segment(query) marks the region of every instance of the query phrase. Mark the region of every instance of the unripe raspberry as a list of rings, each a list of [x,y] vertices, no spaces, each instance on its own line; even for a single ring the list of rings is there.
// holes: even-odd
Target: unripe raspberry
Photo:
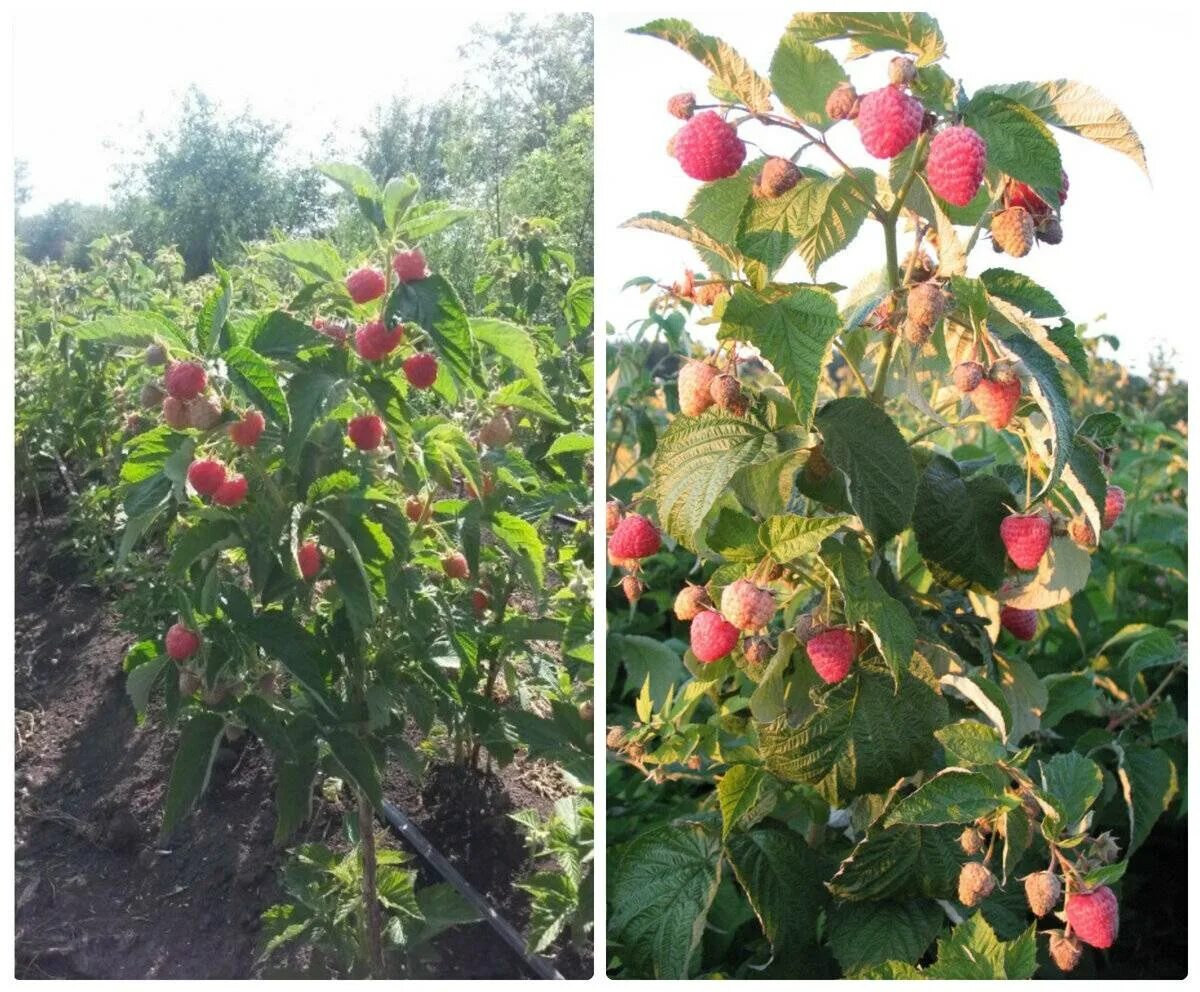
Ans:
[[[367,451],[372,451],[378,448],[383,439],[384,431],[383,421],[376,414],[364,414],[349,420],[347,427],[347,435],[358,450]]]
[[[1059,932],[1055,932],[1050,935],[1049,946],[1049,953],[1056,966],[1063,972],[1073,971],[1081,959],[1082,955],[1082,946],[1076,939]]]
[[[182,430],[188,426],[188,416],[186,405],[175,397],[167,396],[162,402],[162,411],[164,422],[174,430]]]
[[[405,511],[406,515],[411,522],[418,523],[424,514],[425,504],[418,496],[411,496],[406,500],[405,507]]]
[[[687,175],[692,178],[704,181],[718,180],[735,175],[745,159],[746,151],[745,145],[737,135],[735,128],[728,124],[714,111],[709,110],[692,117],[677,133],[674,140],[674,155]]]
[[[693,93],[687,92],[674,95],[668,100],[667,109],[672,116],[682,120],[690,120],[693,116],[695,111],[696,99]]]
[[[672,284],[671,291],[673,295],[683,300],[694,300],[694,273],[690,269],[686,269],[682,280],[677,281]]]
[[[774,648],[770,638],[763,636],[753,636],[745,639],[743,646],[743,652],[747,661],[754,664],[762,664],[771,658],[774,652]]]
[[[657,553],[661,545],[661,539],[658,529],[644,516],[631,512],[619,524],[609,538],[608,549],[611,556],[624,560],[639,560]]]
[[[713,604],[705,587],[700,585],[688,584],[677,595],[674,602],[674,613],[678,620],[686,622],[693,619],[704,610],[713,608]]]
[[[1004,380],[999,381],[990,375],[984,378],[970,395],[976,408],[992,428],[999,430],[1005,428],[1010,423],[1021,396],[1020,379]]]
[[[913,60],[902,56],[896,56],[889,62],[889,82],[895,86],[911,86],[917,75],[917,69]]]
[[[801,177],[800,169],[789,159],[778,157],[771,157],[764,164],[754,190],[755,195],[763,198],[774,199],[795,188]]]
[[[820,624],[815,616],[811,613],[801,613],[796,618],[793,628],[793,632],[799,645],[804,646],[814,636],[822,632],[826,628]]]
[[[427,352],[422,352],[409,357],[403,364],[403,371],[407,380],[414,388],[423,390],[429,388],[436,380],[438,372],[438,365],[436,357],[432,354]]]
[[[728,412],[736,416],[744,416],[748,409],[749,404],[739,381],[732,375],[726,373],[715,376],[710,386],[710,395],[717,408]]]
[[[982,833],[975,826],[967,826],[962,832],[959,839],[960,848],[968,855],[973,856],[982,853],[986,846],[986,841]]]
[[[479,434],[480,440],[489,448],[501,448],[511,440],[513,432],[508,420],[503,414],[496,414],[481,427]]]
[[[1095,548],[1097,544],[1095,532],[1090,522],[1084,516],[1075,516],[1068,525],[1068,534],[1075,543],[1088,550]]]
[[[995,879],[989,869],[982,863],[968,860],[962,867],[958,881],[958,899],[964,906],[973,907],[978,905],[991,894],[995,886]]]
[[[1124,510],[1126,501],[1124,490],[1120,487],[1115,485],[1109,485],[1106,490],[1105,503],[1102,516],[1102,530],[1109,530],[1114,526]]]
[[[947,202],[957,206],[964,206],[971,202],[980,188],[986,168],[986,144],[980,135],[971,128],[960,125],[941,130],[931,141],[926,167],[926,177],[933,192]]]
[[[308,540],[297,549],[297,562],[302,578],[307,581],[315,577],[321,569],[323,564],[323,555],[317,540]]]
[[[1068,895],[1066,906],[1067,921],[1074,934],[1084,943],[1100,949],[1105,949],[1111,946],[1115,940],[1119,927],[1118,903],[1114,893],[1106,886],[1100,886],[1091,892],[1076,892]]]
[[[1037,625],[1037,613],[1032,610],[1004,606],[1001,610],[999,619],[1002,627],[1007,630],[1017,639],[1023,641],[1030,641],[1036,633]]]
[[[853,86],[845,81],[837,85],[830,93],[826,101],[825,110],[827,116],[834,121],[853,119],[857,114],[859,98]]]
[[[924,110],[920,102],[899,88],[889,85],[865,95],[861,98],[856,122],[865,148],[875,158],[892,158],[904,151],[916,138],[922,129]]]
[[[1031,570],[1036,568],[1044,556],[1051,542],[1051,525],[1044,515],[1038,514],[1021,515],[1015,514],[1007,517],[1000,524],[1000,535],[1009,557],[1020,570]]]
[[[403,336],[403,325],[398,325],[390,332],[383,320],[375,320],[362,326],[355,332],[355,349],[360,358],[367,361],[381,361],[394,351],[400,344]]]
[[[160,406],[166,397],[166,393],[158,383],[152,382],[147,382],[142,387],[139,396],[139,401],[141,406],[147,409],[152,409]]]
[[[233,443],[239,447],[250,448],[254,446],[261,436],[265,427],[265,419],[262,413],[257,410],[249,410],[241,420],[229,425],[228,432]]]
[[[769,590],[760,588],[747,579],[738,579],[724,588],[721,598],[720,611],[725,618],[736,627],[745,632],[752,632],[767,626],[774,616],[777,608],[774,594]]]
[[[168,360],[168,353],[165,347],[158,343],[153,343],[147,347],[144,353],[144,361],[147,366],[155,367],[165,365]]]
[[[934,282],[923,282],[909,289],[907,295],[907,320],[918,326],[931,330],[943,316],[945,309],[945,297],[941,289]]]
[[[712,405],[711,385],[718,373],[714,366],[706,362],[690,360],[679,371],[677,381],[679,400],[681,412],[688,416],[699,416]]]
[[[1027,901],[1030,908],[1034,915],[1040,918],[1052,912],[1057,905],[1062,894],[1062,885],[1057,875],[1050,871],[1043,871],[1031,874],[1027,876],[1024,883]]]
[[[203,496],[212,496],[226,480],[226,469],[223,463],[216,459],[206,458],[193,461],[189,467],[187,474],[188,481],[196,492]]]
[[[957,365],[952,373],[955,386],[961,393],[970,393],[980,384],[984,377],[985,370],[980,363],[973,361],[966,361]]]
[[[910,319],[906,318],[901,330],[906,342],[915,347],[919,347],[925,344],[932,335],[933,331],[932,326],[919,324]]]
[[[625,575],[622,579],[621,586],[627,601],[631,603],[636,603],[641,597],[645,589],[644,583],[640,579],[633,575]]]
[[[696,284],[693,293],[693,301],[701,306],[711,307],[725,290],[724,284],[713,281]]]
[[[1120,848],[1111,832],[1106,831],[1093,839],[1091,846],[1093,856],[1102,864],[1108,864],[1114,862],[1119,856]]]
[[[383,295],[386,289],[386,281],[383,273],[376,269],[369,267],[365,267],[357,270],[348,276],[345,281],[345,286],[352,300],[357,304],[362,304],[377,299]]]
[[[1060,221],[1054,217],[1050,217],[1038,224],[1036,231],[1036,236],[1039,241],[1049,245],[1059,245],[1063,239],[1063,230]]]
[[[706,664],[720,660],[732,651],[740,636],[739,630],[719,613],[713,610],[703,610],[692,622],[690,634],[690,645],[693,655],[701,662]]]
[[[936,271],[936,267],[928,254],[922,249],[915,252],[911,251],[905,256],[901,266],[901,272],[910,273],[909,278],[910,283],[921,283],[930,279]]]
[[[828,684],[835,684],[843,680],[848,674],[852,666],[858,650],[858,642],[853,632],[843,627],[836,627],[811,636],[806,645],[806,653],[820,679]]]
[[[1035,228],[1033,219],[1029,212],[1020,207],[1011,207],[998,213],[992,218],[991,229],[993,241],[1004,252],[1013,257],[1023,257],[1030,251],[1035,239]]]
[[[476,588],[472,593],[471,600],[473,612],[478,616],[482,616],[491,606],[491,600],[489,595],[486,591]]]
[[[248,488],[248,483],[245,477],[239,473],[226,479],[212,495],[213,502],[221,506],[229,508],[236,506],[243,502],[247,494]]]
[[[606,504],[606,534],[611,535],[620,522],[622,514],[621,504],[616,500],[609,500]]]
[[[163,379],[167,393],[179,400],[185,402],[199,396],[207,386],[207,374],[202,366],[194,362],[175,362],[167,370]]]
[[[222,419],[223,409],[218,399],[211,396],[201,396],[187,402],[185,408],[189,426],[201,430],[208,430],[216,426]]]
[[[446,576],[452,579],[466,579],[469,575],[469,565],[464,555],[460,552],[454,552],[443,557],[441,564]]]
[[[393,258],[392,267],[400,283],[409,283],[423,280],[429,276],[425,257],[419,249],[414,250],[397,252]]]
[[[182,662],[193,656],[199,650],[201,643],[201,637],[181,622],[177,622],[168,629],[165,638],[165,646],[167,655],[176,662]]]

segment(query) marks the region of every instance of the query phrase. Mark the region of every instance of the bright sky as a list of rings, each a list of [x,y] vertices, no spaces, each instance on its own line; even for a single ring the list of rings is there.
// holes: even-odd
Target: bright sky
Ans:
[[[971,91],[989,83],[1072,78],[1091,83],[1120,107],[1138,130],[1146,149],[1152,182],[1125,156],[1070,135],[1059,136],[1070,188],[1063,218],[1065,238],[1060,247],[1039,247],[1023,260],[996,256],[988,245],[972,254],[971,275],[998,263],[1027,273],[1055,294],[1078,323],[1107,313],[1108,319],[1094,327],[1119,336],[1122,361],[1142,370],[1153,346],[1164,344],[1190,359],[1196,323],[1181,295],[1195,292],[1195,251],[1181,231],[1194,223],[1195,141],[1190,114],[1186,123],[1179,117],[1181,93],[1195,89],[1195,66],[1188,58],[1165,57],[1166,30],[1187,34],[1187,13],[1166,13],[1140,3],[1137,15],[1118,17],[1097,8],[1042,4],[1023,18],[1020,8],[997,21],[996,8],[965,4],[933,11],[948,42],[948,71]],[[650,231],[616,229],[623,220],[650,209],[680,215],[697,186],[663,150],[679,123],[664,111],[669,95],[690,89],[704,98],[709,73],[691,57],[658,39],[629,35],[624,31],[658,17],[686,16],[702,31],[725,38],[764,75],[793,7],[754,5],[754,17],[733,15],[733,5],[602,15],[596,20],[599,92],[597,149],[619,149],[601,159],[598,186],[598,294],[603,318],[619,329],[644,316],[649,298],[621,287],[627,279],[644,274],[670,284],[686,267],[703,268],[685,243]],[[862,274],[882,264],[883,246],[879,226],[868,221],[854,246],[823,265],[819,279],[852,286]],[[831,143],[853,165],[880,166],[865,153],[853,124],[841,123],[831,131]],[[884,84],[889,54],[850,63],[849,74],[861,93]],[[772,152],[790,155],[796,143],[778,130],[754,126],[742,130]],[[801,262],[789,263],[781,278],[806,279]],[[604,72],[605,65],[621,65],[621,72]],[[1038,41],[1033,25],[1050,41]],[[807,155],[805,163],[828,167]],[[845,42],[832,48],[841,58]]]

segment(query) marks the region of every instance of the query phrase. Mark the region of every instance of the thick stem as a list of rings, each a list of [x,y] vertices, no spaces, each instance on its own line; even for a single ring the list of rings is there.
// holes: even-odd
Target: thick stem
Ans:
[[[384,979],[382,944],[382,916],[377,893],[376,873],[377,869],[373,810],[369,799],[363,791],[358,789],[358,824],[362,865],[362,895],[366,912],[364,922],[366,933],[367,965],[370,978]]]
[[[493,620],[489,629],[489,633],[494,633],[502,624],[506,613],[508,602],[515,587],[515,577],[511,577],[507,584],[502,597],[498,600]],[[490,702],[497,678],[501,669],[502,651],[497,651],[496,655],[490,660],[485,686],[484,698]],[[481,749],[481,741],[477,739],[474,743],[471,751],[470,762],[471,767],[477,767]]]

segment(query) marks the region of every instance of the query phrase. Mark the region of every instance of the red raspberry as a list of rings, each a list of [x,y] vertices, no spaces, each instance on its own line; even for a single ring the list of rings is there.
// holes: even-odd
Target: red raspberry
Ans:
[[[717,661],[729,654],[737,643],[741,633],[716,610],[703,610],[692,622],[690,634],[690,645],[693,655],[701,662],[706,664]]]
[[[1019,640],[1026,641],[1032,640],[1036,632],[1037,626],[1037,615],[1036,611],[1003,606],[1000,613],[1000,625]]]
[[[174,430],[181,430],[189,426],[189,419],[185,403],[172,396],[167,396],[162,403],[162,412],[164,421]]]
[[[695,116],[683,126],[674,138],[673,152],[684,171],[689,177],[703,181],[717,180],[735,175],[745,159],[746,147],[733,127],[727,123],[714,111],[708,110]]]
[[[471,601],[473,610],[477,616],[482,614],[490,607],[491,603],[490,596],[483,590],[479,589],[475,589],[472,593]]]
[[[806,651],[810,661],[819,677],[828,684],[838,683],[846,677],[852,667],[858,648],[858,642],[853,632],[846,628],[833,628],[810,637],[806,645]]]
[[[681,412],[688,416],[699,416],[712,405],[711,384],[718,374],[716,368],[706,362],[690,360],[680,370],[677,377],[677,387]]]
[[[397,252],[393,259],[392,266],[397,278],[400,283],[408,283],[423,280],[429,276],[425,257],[419,249],[413,249],[409,251]]]
[[[1117,899],[1111,889],[1106,886],[1101,886],[1090,892],[1069,894],[1066,905],[1067,922],[1077,937],[1085,943],[1100,949],[1110,948],[1116,938],[1119,926],[1119,917]]]
[[[776,612],[775,596],[770,590],[760,588],[747,579],[738,579],[723,589],[721,599],[720,610],[724,617],[736,627],[745,632],[753,632],[768,625]]]
[[[259,439],[265,427],[265,419],[262,413],[256,410],[251,410],[246,413],[242,420],[229,425],[228,432],[231,439],[235,445],[245,448],[253,447]]]
[[[916,138],[922,127],[924,112],[921,102],[897,87],[889,85],[864,95],[861,99],[856,120],[864,146],[869,153],[877,158],[892,158],[904,151]]]
[[[1051,525],[1044,516],[1037,514],[1028,515],[1012,515],[1004,519],[1000,525],[1000,535],[1009,556],[1016,566],[1024,571],[1036,568],[1048,549],[1051,539]]]
[[[349,420],[347,428],[347,433],[351,441],[359,450],[372,451],[378,448],[383,438],[384,432],[384,425],[380,417],[374,414],[364,414]]]
[[[998,430],[1007,427],[1011,420],[1021,396],[1020,380],[1000,381],[985,377],[970,394],[973,403],[988,424]]]
[[[972,200],[980,188],[986,167],[986,143],[977,132],[967,126],[949,127],[937,134],[931,142],[926,168],[926,176],[933,192],[947,202],[957,206],[964,206]]]
[[[403,325],[398,325],[390,332],[382,320],[368,322],[355,332],[355,349],[360,358],[369,361],[381,361],[399,346],[403,335]]]
[[[178,400],[186,402],[200,395],[207,388],[207,376],[203,366],[194,362],[177,362],[170,366],[165,373],[164,380],[167,393]]]
[[[345,286],[354,303],[362,304],[376,299],[383,295],[386,289],[386,281],[383,274],[379,270],[368,267],[364,267],[353,272],[346,278]]]
[[[674,613],[680,621],[690,621],[700,614],[704,610],[714,608],[705,586],[688,584],[678,593],[674,602]]]
[[[173,660],[179,662],[187,660],[199,650],[201,643],[200,636],[180,622],[177,622],[168,629],[165,638],[165,645],[168,656]]]
[[[201,496],[212,496],[226,480],[226,469],[223,463],[216,459],[210,458],[194,460],[188,468],[187,479],[192,486]]]
[[[469,573],[469,568],[468,563],[464,555],[459,552],[454,552],[444,557],[441,562],[443,570],[446,576],[453,579],[463,579],[468,577]]]
[[[414,523],[418,522],[424,514],[425,504],[418,496],[410,496],[406,502],[405,507],[406,516]]]
[[[428,389],[437,379],[438,365],[436,357],[429,352],[422,352],[407,358],[403,364],[403,371],[409,383],[416,389]]]
[[[1124,510],[1126,501],[1124,490],[1120,487],[1113,485],[1108,485],[1106,495],[1102,518],[1102,530],[1108,530],[1113,527]]]
[[[217,488],[212,497],[214,503],[224,507],[235,507],[244,501],[248,490],[248,483],[245,477],[239,473],[230,477]]]
[[[619,524],[609,539],[608,546],[609,554],[616,558],[626,560],[638,560],[657,553],[661,545],[661,539],[658,529],[644,516],[631,512]]]
[[[1008,206],[1019,206],[1028,211],[1035,219],[1040,221],[1051,214],[1052,210],[1048,203],[1028,185],[1015,179],[1010,179],[1005,190],[1005,197]],[[1059,192],[1060,206],[1065,203],[1069,186],[1067,174],[1063,170],[1062,175],[1062,181]]]
[[[297,562],[302,578],[307,581],[312,579],[321,570],[323,563],[323,555],[317,540],[309,540],[300,546],[297,551]]]

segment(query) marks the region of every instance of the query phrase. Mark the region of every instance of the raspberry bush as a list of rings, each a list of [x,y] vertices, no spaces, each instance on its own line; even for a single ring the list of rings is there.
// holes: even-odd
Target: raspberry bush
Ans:
[[[1046,288],[992,256],[1070,250],[1062,132],[1101,142],[1146,168],[1140,139],[1119,111],[1085,83],[1010,82],[967,93],[947,69],[941,29],[928,14],[796,14],[762,76],[726,43],[676,19],[636,28],[692,54],[711,72],[710,97],[674,96],[667,111],[689,121],[670,145],[692,195],[685,214],[642,213],[626,225],[681,238],[697,249],[698,269],[664,284],[644,277],[631,283],[656,294],[635,341],[616,348],[610,380],[610,807],[609,972],[620,977],[1014,978],[1100,968],[1096,954],[1120,952],[1122,891],[1132,858],[1177,798],[1184,756],[1178,712],[1186,628],[1172,607],[1152,613],[1112,588],[1150,576],[1163,593],[1179,580],[1178,561],[1144,574],[1122,484],[1126,464],[1179,464],[1174,441],[1156,455],[1143,430],[1088,394],[1096,347]],[[817,281],[820,265],[860,236],[880,244],[880,265],[850,289]],[[694,355],[685,331],[688,316],[716,333],[715,351]],[[859,96],[830,44],[845,41],[868,91]],[[849,168],[845,150],[859,145],[879,168]],[[811,281],[783,281],[781,269],[798,257]],[[659,393],[665,394],[669,422],[659,434]]]

